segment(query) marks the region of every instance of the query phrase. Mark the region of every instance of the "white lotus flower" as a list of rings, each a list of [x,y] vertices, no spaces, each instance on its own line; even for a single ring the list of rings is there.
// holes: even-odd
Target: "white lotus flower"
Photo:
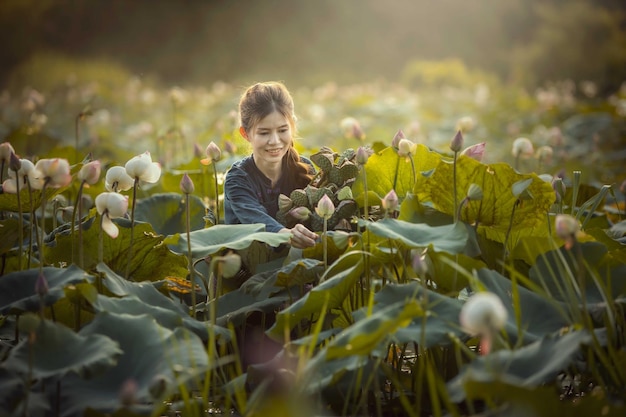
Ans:
[[[128,208],[128,197],[114,192],[105,192],[97,195],[95,202],[97,211],[102,217],[102,228],[110,237],[115,238],[119,235],[119,229],[112,221],[112,219],[117,218],[124,217]]]
[[[519,137],[513,142],[512,151],[512,155],[517,158],[517,157],[528,158],[534,156],[534,148],[532,142],[527,138],[523,137]]]
[[[54,158],[50,159],[40,159],[35,165],[35,169],[40,171],[44,182],[47,187],[56,188],[60,188],[69,185],[72,179],[69,162],[65,159],[59,158]]]
[[[133,178],[129,176],[124,168],[120,166],[115,166],[108,169],[105,178],[105,187],[107,191],[112,192],[119,192],[128,190],[133,187],[134,182]]]
[[[149,150],[143,153],[130,159],[125,166],[126,172],[131,178],[148,183],[154,183],[159,180],[161,173],[161,165],[157,162],[153,162]]]
[[[460,315],[460,322],[462,327],[465,332],[471,335],[477,335],[481,337],[481,352],[485,354],[489,353],[496,333],[505,325],[508,315],[508,313],[501,300],[498,296],[490,292],[480,292],[473,295],[466,301],[461,310]]]
[[[2,183],[4,192],[13,194],[17,193],[18,179],[19,181],[19,189],[22,190],[26,188],[29,182],[32,189],[41,189],[43,185],[42,173],[35,169],[35,165],[29,160],[25,159],[20,159],[21,167],[17,172],[10,170],[8,172],[9,178]]]

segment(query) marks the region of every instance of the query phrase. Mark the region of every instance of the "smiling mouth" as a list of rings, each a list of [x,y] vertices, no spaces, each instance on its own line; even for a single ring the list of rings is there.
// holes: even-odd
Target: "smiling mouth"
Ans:
[[[279,149],[270,149],[265,152],[267,152],[273,154],[279,154],[282,150],[282,148],[277,148]]]

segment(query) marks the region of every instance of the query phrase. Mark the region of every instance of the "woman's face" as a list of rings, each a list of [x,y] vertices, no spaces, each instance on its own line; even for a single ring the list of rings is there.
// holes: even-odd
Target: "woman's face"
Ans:
[[[262,119],[248,132],[241,132],[244,137],[252,144],[254,158],[257,165],[281,163],[283,157],[287,152],[292,143],[292,131],[290,123],[287,117],[276,111]]]

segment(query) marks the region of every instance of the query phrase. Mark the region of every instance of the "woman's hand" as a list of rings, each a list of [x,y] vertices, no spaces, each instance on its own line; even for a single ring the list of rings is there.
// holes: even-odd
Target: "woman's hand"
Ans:
[[[302,224],[296,224],[293,228],[289,229],[285,228],[279,231],[282,233],[290,233],[291,235],[290,244],[295,248],[302,249],[314,246],[318,238],[317,234],[311,231]]]

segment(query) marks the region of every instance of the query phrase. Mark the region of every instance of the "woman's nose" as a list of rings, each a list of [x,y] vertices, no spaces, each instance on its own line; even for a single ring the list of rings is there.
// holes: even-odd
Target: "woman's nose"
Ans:
[[[270,136],[268,142],[271,143],[275,143],[279,142],[279,136],[277,132],[273,132],[269,134],[271,135]]]

